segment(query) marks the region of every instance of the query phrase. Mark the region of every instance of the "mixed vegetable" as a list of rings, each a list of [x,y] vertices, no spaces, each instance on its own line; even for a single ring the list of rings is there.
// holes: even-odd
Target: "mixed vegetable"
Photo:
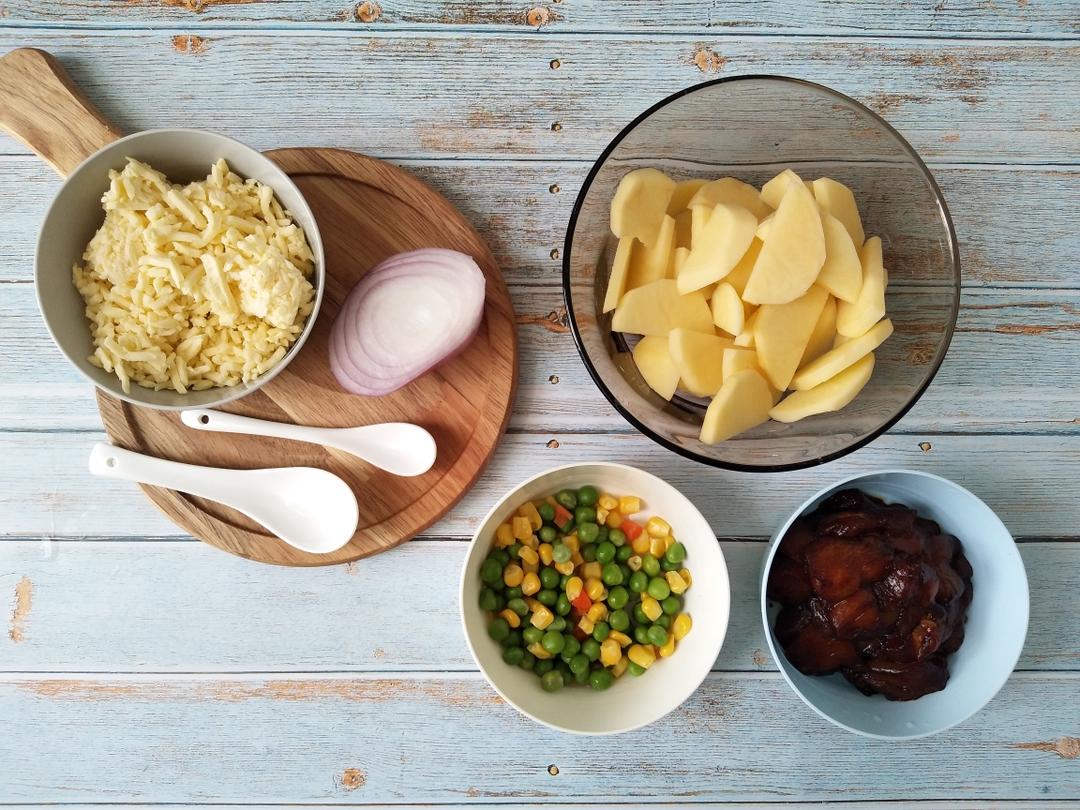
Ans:
[[[575,490],[565,489],[541,501],[523,503],[512,518],[497,527],[492,550],[481,565],[479,606],[488,613],[488,634],[501,645],[504,662],[536,673],[546,691],[557,691],[571,680],[603,691],[625,672],[641,676],[657,659],[672,656],[677,644],[691,629],[691,617],[682,611],[682,596],[693,583],[685,565],[686,547],[673,536],[670,525],[660,517],[650,517],[644,523],[630,518],[643,510],[639,497],[602,494],[590,484]]]

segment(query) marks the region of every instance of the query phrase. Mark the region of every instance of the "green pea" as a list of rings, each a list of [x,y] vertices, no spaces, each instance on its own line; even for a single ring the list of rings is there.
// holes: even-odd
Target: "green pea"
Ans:
[[[503,649],[502,657],[505,663],[514,666],[519,665],[524,657],[525,652],[520,646],[508,646]]]
[[[616,560],[621,563],[627,562],[632,555],[633,557],[633,551],[632,546],[624,545],[618,547],[616,553]]]
[[[588,683],[590,673],[588,669],[582,671],[577,673],[573,673],[573,678],[576,683],[582,685]]]
[[[480,609],[487,611],[494,611],[496,603],[496,593],[490,588],[486,587],[482,587],[479,594],[478,602]]]
[[[515,613],[524,618],[528,614],[529,610],[527,603],[521,597],[508,600],[507,607]]]
[[[533,670],[537,675],[541,676],[554,669],[555,663],[552,659],[537,659]]]
[[[560,574],[559,589],[565,591],[567,583],[570,577],[565,574]]]
[[[560,616],[566,616],[571,611],[571,605],[570,601],[564,592],[558,594],[557,600],[555,606],[555,612]]]
[[[554,519],[555,515],[555,510],[553,506],[545,501],[538,508],[538,512],[542,520],[547,523],[551,523]]]
[[[643,610],[640,603],[635,603],[632,610],[632,615],[636,624],[649,624],[651,621]]]
[[[500,642],[506,638],[509,634],[510,628],[506,619],[500,616],[496,616],[488,625],[488,633],[491,638]]]
[[[624,580],[624,576],[623,572],[616,563],[610,562],[602,568],[602,580],[606,586],[614,586],[621,585]]]
[[[583,547],[580,552],[583,559],[587,562],[591,562],[596,560],[596,544],[590,544]]]
[[[642,556],[642,565],[641,569],[649,578],[658,576],[660,572],[660,564],[656,557],[650,554]]]
[[[685,546],[680,542],[674,542],[666,551],[664,556],[667,561],[677,564],[684,562],[686,558],[687,554]]]
[[[661,601],[661,606],[664,614],[671,615],[678,613],[681,608],[681,601],[676,595],[670,595]]]
[[[577,494],[577,501],[579,505],[586,506],[595,506],[598,500],[599,495],[597,489],[591,485],[585,485],[578,489]]]
[[[492,609],[495,611],[501,611],[505,606],[505,599],[502,595],[495,591],[495,607]]]
[[[644,571],[636,571],[631,574],[628,584],[629,590],[634,593],[641,593],[645,591],[648,585],[649,577]]]
[[[553,692],[560,690],[564,685],[564,678],[562,672],[556,669],[552,669],[544,673],[541,678],[541,684],[544,691]]]
[[[532,670],[537,662],[536,657],[530,652],[526,650],[522,650],[523,653],[522,658],[518,665],[523,669],[528,670]]]
[[[500,567],[504,567],[510,560],[510,554],[504,549],[494,549],[488,556],[498,561]]]
[[[581,542],[585,544],[591,544],[596,542],[599,535],[599,526],[595,523],[589,521],[578,526],[577,534]]]
[[[567,625],[566,618],[557,615],[549,626],[549,629],[561,632],[566,629]]]
[[[621,609],[616,609],[610,613],[608,619],[611,629],[618,631],[623,632],[630,626],[630,618],[626,611]]]
[[[601,542],[609,540],[609,531],[608,527],[601,525],[599,527],[599,531],[597,539],[597,542]]]
[[[579,527],[587,523],[596,523],[596,512],[595,508],[586,506],[579,506],[575,511],[575,524]]]
[[[516,629],[512,629],[505,639],[501,642],[503,646],[516,646],[521,647],[523,638],[521,631]]]
[[[636,677],[644,674],[647,670],[639,665],[632,661],[628,662],[627,672]]]
[[[583,672],[587,672],[589,668],[589,659],[582,653],[578,653],[568,662],[571,672],[576,675]]]
[[[527,644],[533,644],[542,641],[544,631],[530,624],[522,631],[523,640]]]
[[[600,653],[600,644],[594,638],[588,638],[581,644],[581,652],[587,657],[590,662],[598,660]]]
[[[591,688],[598,691],[602,691],[608,689],[613,683],[614,677],[611,671],[605,668],[595,670],[590,673],[589,681]]]
[[[597,642],[603,642],[608,636],[610,632],[610,625],[606,622],[601,621],[595,624],[592,636]]]
[[[661,570],[665,572],[678,570],[682,565],[679,563],[675,563],[671,562],[665,557],[660,560],[660,564]]]
[[[614,560],[616,552],[615,546],[609,541],[607,542],[598,544],[596,550],[596,555],[597,561],[606,564],[611,562]]]
[[[555,496],[555,500],[566,509],[572,511],[577,507],[577,494],[570,490],[560,490]]]
[[[620,585],[613,588],[609,591],[607,602],[610,609],[617,610],[625,607],[629,600],[629,593],[626,588]]]
[[[518,587],[508,588],[504,591],[504,595],[507,600],[518,599],[523,597],[523,592],[519,585]]]
[[[564,646],[561,652],[561,656],[564,661],[568,661],[575,656],[581,651],[581,642],[571,634],[568,633],[563,635],[564,641]]]
[[[539,575],[541,582],[542,588],[547,589],[554,589],[558,587],[559,583],[559,572],[550,567],[545,567],[540,570]]]
[[[555,528],[548,525],[543,525],[539,531],[539,538],[542,542],[549,543],[554,543],[557,537],[557,532]]]
[[[640,644],[651,644],[649,632],[651,626],[640,624],[634,628],[633,637]]]
[[[562,543],[558,543],[553,546],[553,558],[556,563],[564,563],[570,560],[572,553],[569,547]]]
[[[609,529],[608,540],[616,546],[621,547],[626,544],[627,538],[624,532],[617,528]]]
[[[667,598],[671,593],[669,583],[663,578],[658,576],[651,579],[646,590],[650,596],[659,601]]]
[[[564,645],[564,637],[562,633],[554,630],[548,630],[543,636],[541,643],[544,649],[548,652],[554,655],[562,652]]]
[[[556,603],[558,596],[557,590],[549,589],[543,589],[536,594],[536,599],[542,604],[548,607],[553,607]]]
[[[487,584],[491,585],[502,580],[502,567],[498,561],[492,557],[488,557],[481,566],[480,573],[481,580]]]
[[[666,643],[668,634],[667,629],[662,626],[654,623],[647,631],[647,635],[650,643],[658,646],[662,646]]]
[[[672,615],[663,614],[654,622],[655,625],[659,625],[669,630],[672,622]]]
[[[520,550],[522,548],[522,544],[516,541],[509,546],[506,550],[509,554],[511,558],[518,559]]]

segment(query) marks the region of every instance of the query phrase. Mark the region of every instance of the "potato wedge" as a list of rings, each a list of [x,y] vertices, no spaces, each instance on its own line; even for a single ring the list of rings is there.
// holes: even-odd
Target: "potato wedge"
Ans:
[[[625,291],[626,287],[634,240],[633,238],[621,238],[619,242],[614,256],[603,305],[603,312],[612,311],[618,304]]]
[[[862,271],[862,285],[858,296],[852,304],[841,300],[838,305],[837,318],[837,332],[848,337],[855,337],[864,334],[885,315],[885,274],[882,262],[882,247],[880,237],[870,237],[864,244],[860,252]]]
[[[757,304],[782,304],[791,302],[806,292],[817,278],[825,259],[825,242],[819,209],[813,197],[802,183],[789,183],[769,232],[769,238],[763,245],[743,293],[744,300]]]
[[[762,201],[761,196],[755,187],[732,177],[725,177],[703,185],[689,202],[690,207],[706,205],[710,208],[722,203],[746,208],[758,219],[765,217],[771,212],[771,208]]]
[[[745,322],[745,310],[744,305],[738,294],[732,286],[725,282],[719,282],[711,297],[711,311],[714,325],[733,336],[738,334],[743,330]]]
[[[837,335],[835,326],[836,322],[837,304],[835,297],[829,296],[818,319],[799,364],[800,369],[834,347],[834,340]]]
[[[723,381],[722,365],[724,349],[733,345],[731,340],[701,333],[686,329],[676,328],[669,335],[668,351],[679,373],[682,386],[688,391],[696,395],[705,397],[712,396],[720,387]]]
[[[813,388],[838,374],[873,351],[893,333],[893,323],[888,319],[884,319],[863,335],[849,340],[835,347],[801,369],[796,373],[791,383],[791,387],[800,392]]]
[[[727,439],[766,421],[773,404],[773,395],[768,382],[759,372],[753,369],[744,369],[733,374],[725,380],[707,409],[700,434],[700,440],[707,444],[714,444]]]
[[[691,216],[691,241],[690,246],[692,249],[703,232],[714,207],[703,205],[695,205],[690,208]]]
[[[752,243],[757,225],[757,220],[751,212],[741,207],[721,203],[716,205],[692,246],[691,252],[677,279],[680,292],[684,294],[721,280],[736,266]]]
[[[672,266],[676,280],[690,253],[689,248],[680,246],[675,248],[672,258]]]
[[[660,230],[652,246],[641,245],[632,252],[626,286],[628,291],[662,279],[675,277],[672,264],[675,234],[675,219],[666,214],[662,220]]]
[[[775,212],[762,219],[759,223],[755,234],[756,238],[763,242],[765,241],[770,230],[775,217]]]
[[[715,335],[715,328],[712,322],[711,311],[705,298],[699,291],[681,297],[673,279],[663,279],[626,292],[613,313],[612,330],[628,333],[666,337],[671,330],[679,327],[702,332],[709,335]]]
[[[622,177],[611,204],[610,215],[611,230],[618,238],[635,237],[647,247],[652,247],[657,239],[669,203],[677,184],[657,169],[645,168],[631,171]]]
[[[733,346],[724,349],[723,358],[723,379],[725,380],[733,374],[746,369],[754,369],[760,371],[757,361],[756,353],[753,349]]]
[[[674,216],[687,210],[690,205],[690,201],[701,188],[708,182],[704,179],[692,179],[678,182],[677,181],[667,208],[667,213]]]
[[[692,225],[693,211],[688,209],[681,212],[674,216],[676,224],[675,231],[675,246],[689,249],[692,245]]]
[[[803,180],[797,173],[790,169],[786,169],[763,185],[761,192],[761,199],[772,209],[777,210],[790,182],[794,180],[809,186],[808,182]]]
[[[822,208],[840,221],[848,231],[856,249],[861,249],[865,238],[860,215],[852,192],[848,187],[837,181],[823,176],[813,181],[813,192],[816,200]]]
[[[736,336],[733,345],[746,348],[753,348],[755,345],[755,334],[756,320],[760,311],[760,306],[750,317],[745,319],[743,331]]]
[[[755,238],[739,262],[723,280],[734,288],[741,298],[751,274],[758,255],[763,245],[762,241]]]
[[[810,389],[795,391],[791,393],[769,411],[770,418],[780,422],[790,423],[813,415],[840,410],[848,405],[866,385],[871,377],[875,361],[872,351],[833,377]]]
[[[632,353],[636,366],[649,387],[663,398],[670,401],[679,384],[679,372],[670,356],[667,337],[645,336],[635,346]]]
[[[838,299],[851,303],[857,300],[863,281],[863,272],[859,253],[844,226],[837,218],[822,210],[821,217],[826,249],[826,258],[816,282],[823,286]]]
[[[763,304],[755,314],[754,337],[758,363],[767,380],[780,391],[786,390],[797,369],[829,296],[828,291],[820,285],[814,284],[803,296],[787,304]]]

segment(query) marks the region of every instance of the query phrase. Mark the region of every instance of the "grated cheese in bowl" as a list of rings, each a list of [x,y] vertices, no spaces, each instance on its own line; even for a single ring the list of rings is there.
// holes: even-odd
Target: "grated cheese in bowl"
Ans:
[[[250,382],[276,364],[302,332],[305,319],[312,311],[315,292],[309,278],[314,270],[314,258],[303,231],[282,208],[270,187],[234,174],[223,159],[213,165],[207,179],[180,187],[146,164],[130,158],[122,171],[110,171],[110,188],[101,199],[106,217],[73,270],[73,281],[84,300],[95,349],[89,361],[118,377],[126,394],[132,383],[156,390],[168,388],[181,393]]]

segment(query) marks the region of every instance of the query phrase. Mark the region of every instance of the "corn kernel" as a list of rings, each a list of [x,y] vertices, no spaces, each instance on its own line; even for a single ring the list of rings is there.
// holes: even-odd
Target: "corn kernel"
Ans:
[[[570,576],[569,575],[573,575],[575,566],[572,560],[568,560],[563,563],[555,563],[554,568],[561,574]]]
[[[666,550],[666,543],[664,537],[649,537],[649,553],[658,558],[658,559],[663,557]]]
[[[584,564],[584,559],[580,553],[581,552],[573,552],[571,556],[571,561],[575,567]]]
[[[608,612],[607,606],[601,602],[597,602],[590,607],[586,615],[594,622],[598,622],[603,621],[607,618]]]
[[[641,600],[641,608],[643,613],[648,617],[650,621],[656,621],[662,614],[662,608],[659,602],[651,596],[644,594]]]
[[[585,583],[585,589],[587,594],[591,600],[595,601],[599,600],[604,592],[604,586],[601,580],[597,578],[588,578]]]
[[[504,618],[510,626],[512,628],[518,628],[521,623],[521,617],[511,609],[507,608],[501,611],[500,611],[498,615]]]
[[[613,666],[617,664],[622,657],[622,652],[618,642],[608,637],[600,644],[600,661],[605,666]]]
[[[681,641],[690,631],[692,627],[692,620],[689,614],[681,613],[677,615],[672,624],[672,632],[676,641]]]
[[[579,540],[576,534],[567,535],[563,540],[563,544],[573,552],[581,550]]]
[[[535,599],[527,595],[523,598],[531,612],[535,612],[538,608],[543,607],[542,603]]]
[[[649,518],[646,524],[646,531],[650,536],[657,537],[665,537],[670,535],[671,527],[666,521],[658,517],[654,516]]]
[[[543,522],[535,505],[531,502],[525,502],[518,510],[518,515],[527,518],[530,524],[530,528],[534,531],[538,530],[542,526]]]
[[[550,565],[553,560],[553,545],[546,543],[541,543],[538,549],[540,559],[544,565]]]
[[[613,639],[622,647],[625,647],[631,644],[632,639],[628,636],[620,631],[612,630],[609,634],[608,638]]]
[[[526,563],[531,563],[536,564],[539,560],[539,556],[537,552],[528,546],[523,546],[519,551],[519,559]]]
[[[593,561],[585,564],[582,568],[582,576],[586,579],[600,579],[602,575],[602,565],[598,562]]]
[[[532,528],[529,522],[528,518],[516,516],[512,518],[512,524],[513,536],[518,540],[522,540],[532,534]]]
[[[646,533],[640,533],[631,543],[634,554],[643,555],[650,553],[650,543],[651,539]]]
[[[676,641],[673,633],[669,632],[665,643],[658,649],[658,653],[661,658],[666,658],[671,656],[675,652]]]
[[[627,654],[630,661],[647,670],[655,661],[656,657],[651,645],[644,645],[634,644],[629,649]]]
[[[635,572],[641,569],[642,565],[642,557],[635,554],[627,559],[627,564],[630,569]]]
[[[541,583],[539,578],[537,572],[528,572],[524,575],[521,586],[522,592],[525,596],[531,596],[536,593],[541,589]]]
[[[619,678],[624,674],[628,667],[629,660],[626,656],[622,656],[618,662],[612,667],[612,673],[615,678]]]
[[[511,526],[507,523],[503,523],[498,526],[496,530],[496,534],[495,547],[504,548],[510,546],[514,540]]]
[[[596,523],[599,525],[603,525],[610,511],[601,507],[596,507]]]
[[[619,499],[619,511],[625,515],[630,515],[641,511],[641,502],[639,497],[635,496],[624,496]]]
[[[554,620],[554,614],[545,606],[541,604],[532,614],[530,622],[533,626],[539,629],[546,629]]]
[[[527,646],[527,650],[533,654],[538,659],[548,659],[552,657],[552,654],[545,649],[540,642],[535,642]]]
[[[624,519],[621,513],[617,511],[610,511],[604,523],[610,529],[620,528]]]
[[[522,569],[526,574],[531,573],[538,573],[539,569],[539,562],[522,562]]]
[[[686,584],[686,589],[690,588],[692,584],[692,578],[690,573],[687,568],[683,568],[678,572]]]
[[[538,537],[534,534],[533,534],[521,541],[521,543],[529,548],[534,550],[538,549],[539,543]]]
[[[516,587],[520,585],[523,579],[524,573],[523,569],[519,566],[515,564],[508,564],[503,572],[503,576],[504,584],[508,587]]]
[[[579,576],[571,576],[567,581],[565,591],[567,598],[572,601],[578,597],[584,588],[584,582]]]
[[[669,535],[665,537],[665,551],[671,547],[676,541],[674,535]]]
[[[582,616],[578,623],[577,627],[581,629],[586,635],[591,635],[595,628],[595,622],[594,622],[586,616]]]
[[[665,573],[665,578],[673,594],[679,595],[685,592],[686,588],[686,584],[680,575],[674,571],[669,571]]]
[[[598,506],[610,512],[618,507],[618,499],[613,496],[606,494],[602,494],[598,499]]]

